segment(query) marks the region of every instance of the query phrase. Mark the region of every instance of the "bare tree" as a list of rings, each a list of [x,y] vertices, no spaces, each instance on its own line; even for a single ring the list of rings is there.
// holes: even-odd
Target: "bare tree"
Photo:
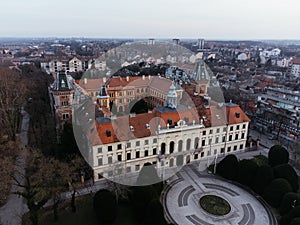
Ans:
[[[20,113],[21,108],[24,103],[25,84],[22,79],[21,75],[17,72],[6,68],[0,68],[0,124],[2,135],[8,135],[9,139],[15,140],[17,131],[19,126],[21,116]]]

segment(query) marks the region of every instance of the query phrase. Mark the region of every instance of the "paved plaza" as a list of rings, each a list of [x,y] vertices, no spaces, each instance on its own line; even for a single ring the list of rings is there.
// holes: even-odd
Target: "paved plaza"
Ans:
[[[181,225],[224,225],[228,224],[235,225],[261,225],[265,224],[272,225],[277,225],[277,222],[272,212],[263,200],[259,196],[254,196],[244,189],[213,175],[207,174],[207,172],[198,172],[197,168],[193,165],[187,165],[169,181],[168,185],[163,194],[163,202],[167,217],[170,223]],[[199,202],[200,198],[205,195],[213,195],[218,196],[226,200],[230,204],[231,208],[230,212],[226,215],[222,216],[215,216],[208,213],[200,207]]]

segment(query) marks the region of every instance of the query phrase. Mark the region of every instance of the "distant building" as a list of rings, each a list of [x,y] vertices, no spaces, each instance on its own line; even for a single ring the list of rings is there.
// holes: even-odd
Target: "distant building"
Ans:
[[[154,38],[150,38],[149,40],[148,38],[148,45],[154,45],[155,43],[155,39]]]
[[[198,50],[203,50],[204,48],[205,40],[203,39],[198,39],[197,46],[198,44]]]
[[[54,82],[49,89],[49,90],[51,97],[51,105],[55,114],[56,118],[56,127],[58,132],[62,130],[65,123],[67,122],[72,123],[72,108],[74,96],[73,78],[61,72],[56,74],[56,78]]]
[[[174,44],[178,45],[180,40],[181,39],[175,38],[172,40]]]
[[[295,77],[299,78],[300,76],[300,58],[296,58],[292,59],[290,71],[290,74]]]

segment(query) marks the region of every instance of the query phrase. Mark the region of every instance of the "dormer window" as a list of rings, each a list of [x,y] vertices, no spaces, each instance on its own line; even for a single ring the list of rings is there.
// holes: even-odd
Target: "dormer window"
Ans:
[[[168,119],[167,122],[169,125],[172,125],[172,120],[170,119]]]
[[[65,81],[63,79],[61,82],[61,87],[64,88],[66,87]]]
[[[130,126],[130,131],[134,131],[134,127],[132,126]]]
[[[235,113],[236,118],[240,118],[240,113],[238,112]]]
[[[148,129],[150,129],[150,126],[147,122],[146,127]]]
[[[106,130],[106,136],[109,137],[111,136],[111,131],[110,130]]]

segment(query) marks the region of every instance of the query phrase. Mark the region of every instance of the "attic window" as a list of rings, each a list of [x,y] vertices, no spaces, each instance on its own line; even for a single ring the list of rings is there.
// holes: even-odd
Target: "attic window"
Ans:
[[[66,87],[65,84],[64,80],[62,80],[61,83],[61,87],[64,88]]]
[[[218,119],[220,119],[220,115],[217,114],[216,117]]]
[[[132,126],[130,126],[130,131],[134,131],[134,127]]]
[[[106,130],[106,136],[109,137],[111,136],[111,131],[110,130]]]
[[[169,119],[167,121],[169,125],[172,125],[172,121],[173,120]]]
[[[235,114],[236,118],[240,118],[240,113],[236,112]]]
[[[147,122],[146,127],[148,129],[150,129],[150,126]]]
[[[184,120],[187,124],[189,121],[189,117],[185,117]]]

